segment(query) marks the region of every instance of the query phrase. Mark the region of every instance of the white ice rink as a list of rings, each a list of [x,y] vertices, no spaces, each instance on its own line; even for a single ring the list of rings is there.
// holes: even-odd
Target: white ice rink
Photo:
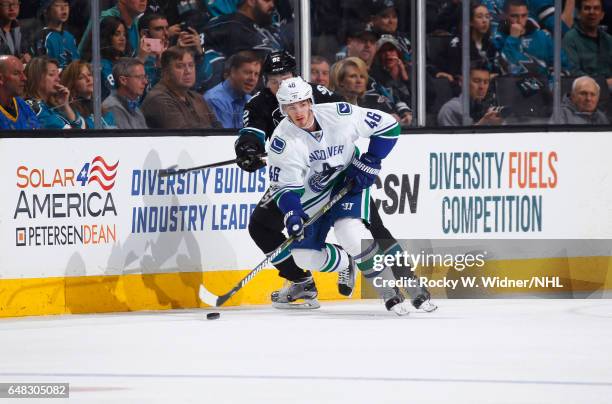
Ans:
[[[321,309],[307,312],[281,311],[270,308],[223,308],[219,320],[205,320],[205,310],[196,310],[0,319],[0,382],[70,382],[70,400],[20,400],[15,402],[74,403],[332,403],[612,403],[612,300],[438,300],[439,310],[433,314],[413,313],[404,319],[387,312],[380,302],[371,300],[345,303],[324,302]]]

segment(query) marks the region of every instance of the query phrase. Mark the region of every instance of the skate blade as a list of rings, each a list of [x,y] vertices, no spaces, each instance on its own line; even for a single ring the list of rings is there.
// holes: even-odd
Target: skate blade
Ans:
[[[421,311],[421,310],[428,313],[432,312],[438,309],[438,306],[432,303],[428,300],[424,302],[421,305],[418,310]]]
[[[304,300],[301,302],[299,301],[288,303],[272,302],[272,305],[274,308],[286,310],[286,309],[291,310],[296,310],[296,309],[300,310],[316,309],[320,308],[320,304],[319,304],[318,300],[314,299],[312,300]]]
[[[403,303],[399,303],[391,308],[391,311],[395,313],[396,315],[401,316],[408,316],[410,313],[411,307]]]
[[[344,285],[342,285],[344,287],[340,287],[342,286],[340,284],[338,287],[338,291],[342,296],[349,297],[349,298],[352,296],[353,292],[354,289],[352,288],[350,289]]]

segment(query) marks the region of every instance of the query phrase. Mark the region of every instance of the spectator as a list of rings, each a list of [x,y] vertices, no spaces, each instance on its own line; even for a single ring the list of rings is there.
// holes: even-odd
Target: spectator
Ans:
[[[21,98],[24,92],[26,80],[23,63],[17,58],[11,55],[2,55],[0,59],[0,129],[7,130],[16,130],[35,129],[40,128],[40,124],[35,114],[27,103]]]
[[[484,63],[492,73],[499,73],[498,58],[499,54],[496,48],[491,41],[491,16],[486,6],[474,1],[470,8],[470,62]],[[442,53],[441,59],[445,62],[445,66],[436,66],[436,77],[443,77],[453,82],[461,76],[462,68],[462,48],[461,35],[452,38],[446,52]]]
[[[194,28],[190,27],[179,28],[179,30],[174,37],[178,46],[190,48],[195,57],[197,67],[196,78],[196,89],[209,88],[215,86],[210,82],[215,79],[215,84],[220,82],[223,77],[223,63],[225,58],[217,59],[218,55],[214,51],[204,52],[202,38]],[[169,46],[171,42],[171,30],[174,28],[169,26],[168,19],[163,15],[150,13],[146,15],[139,20],[140,33],[141,38],[148,38],[144,42],[153,39],[161,41],[161,51],[148,52],[149,48],[146,44],[141,45],[145,49],[144,58],[145,69],[148,79],[148,84],[145,94],[159,81],[161,72],[161,66],[160,61],[161,55]]]
[[[588,76],[583,76],[576,79],[573,83],[570,95],[564,97],[561,110],[561,124],[577,124],[606,125],[610,123],[608,119],[603,112],[597,109],[601,91],[600,87],[595,80]]]
[[[202,36],[192,27],[187,27],[178,34],[176,46],[187,48],[194,56],[196,64],[196,83],[195,88],[199,89],[207,84],[208,88],[213,86],[210,80],[217,79],[219,83],[223,78],[223,71],[220,69],[224,58],[217,64],[213,60],[220,55],[214,51],[204,53]]]
[[[27,64],[31,59],[31,55],[28,53],[29,45],[26,39],[21,32],[21,28],[17,19],[20,9],[20,0],[0,0],[0,55],[12,55],[21,59],[22,63]]]
[[[329,88],[330,63],[324,57],[315,55],[311,59],[311,82],[322,85]]]
[[[80,55],[77,47],[76,40],[72,34],[65,29],[65,25],[68,20],[70,12],[70,5],[68,0],[43,0],[41,8],[39,11],[44,19],[45,27],[36,34],[34,44],[33,52],[35,56],[41,56],[45,55],[58,61],[60,65],[60,70],[64,68],[74,60],[80,59]]]
[[[118,0],[115,6],[101,12],[100,17],[103,20],[110,16],[120,18],[124,23],[126,27],[126,34],[129,44],[129,49],[134,50],[139,49],[140,41],[138,26],[138,19],[145,11],[147,7],[147,0]],[[85,50],[91,50],[91,20],[90,20],[84,33],[78,49],[82,56]]]
[[[207,46],[220,52],[227,57],[242,50],[256,50],[261,60],[269,52],[284,49],[278,30],[272,26],[272,15],[274,8],[274,0],[243,0],[239,3],[237,12],[229,15],[225,15],[212,19],[204,30]]]
[[[549,32],[554,32],[554,17],[555,13],[554,0],[525,0],[529,11],[529,17],[536,22],[541,27],[545,29]],[[503,20],[503,13],[505,0],[481,0],[480,2],[488,8],[492,16],[493,24],[493,33],[496,33],[499,22]],[[561,16],[562,26],[562,32],[565,33],[573,26],[574,10],[575,0],[564,0],[563,3],[564,4]]]
[[[71,96],[70,103],[73,109],[81,115],[85,120],[86,126],[89,130],[95,128],[93,113],[93,77],[91,67],[86,61],[77,60],[69,64],[61,73],[61,84],[65,86],[70,92]],[[102,109],[102,126],[106,129],[115,127],[113,114]]]
[[[572,72],[575,75],[588,75],[594,77],[602,77],[606,79],[609,88],[612,88],[612,36],[603,30],[600,24],[604,16],[602,0],[578,0],[577,5],[577,11],[578,23],[567,33],[563,39],[563,47],[572,63],[574,68]]]
[[[159,42],[159,49],[154,49],[144,57],[144,66],[148,81],[146,91],[148,91],[160,80],[161,66],[161,54],[170,46],[169,23],[165,16],[159,14],[151,13],[144,16],[140,19],[139,24],[140,30],[139,34],[141,38],[146,38],[145,41],[152,39]]]
[[[388,91],[396,112],[401,118],[401,125],[409,125],[412,120],[412,115],[410,107],[411,97],[408,68],[402,58],[402,48],[394,36],[384,34],[377,43],[377,51],[372,65],[370,70],[370,74],[373,80]]]
[[[395,0],[370,0],[370,10],[372,18],[373,29],[380,35],[390,35],[394,37],[400,46],[401,54],[403,60],[409,63],[411,56],[411,43],[408,34],[398,31],[398,16]]]
[[[141,61],[135,58],[122,58],[117,61],[113,67],[113,74],[115,83],[117,88],[115,92],[105,99],[102,106],[109,111],[113,113],[117,127],[121,129],[147,129],[146,120],[139,106],[140,100],[146,88],[147,78],[144,65]]]
[[[162,73],[161,80],[147,95],[142,105],[142,109],[149,127],[174,129],[185,128],[208,128],[221,126],[200,94],[190,90],[195,85],[196,79],[195,71],[196,67],[193,55],[188,49],[176,46],[167,49],[162,55],[161,61]]]
[[[101,64],[102,92],[101,99],[105,99],[111,92],[114,88],[115,83],[113,78],[112,71],[113,64],[120,58],[126,56],[128,47],[126,34],[127,30],[125,23],[118,17],[109,16],[102,20],[100,28],[100,42]]]
[[[70,104],[70,91],[60,83],[60,74],[58,62],[45,56],[33,58],[26,67],[26,74],[27,78],[26,87],[27,102],[36,114],[42,127],[48,129],[58,129],[85,128],[85,120],[76,112],[72,108]]]
[[[250,51],[241,51],[231,56],[228,60],[228,78],[204,94],[204,98],[208,104],[214,111],[218,119],[224,128],[234,128],[239,129],[243,127],[242,119],[245,106],[251,97],[251,93],[255,88],[258,82],[261,69],[261,61],[256,54]]]
[[[388,98],[375,94],[366,92],[366,86],[368,79],[368,68],[364,61],[357,57],[348,57],[335,63],[331,68],[330,83],[330,89],[344,98],[344,100],[352,104],[368,108],[376,109],[393,114],[399,122],[399,117],[394,112],[393,106]]]
[[[501,67],[503,73],[513,75],[527,74],[548,76],[553,66],[554,59],[553,55],[554,51],[553,43],[550,34],[540,29],[536,23],[529,18],[529,11],[525,0],[506,0],[505,10],[508,20],[500,24],[493,42],[501,54]],[[562,69],[570,71],[570,64],[564,51],[561,52]]]
[[[478,63],[471,64],[469,93],[470,99],[470,116],[468,125],[498,125],[502,124],[503,120],[497,107],[489,106],[487,99],[490,82],[490,73],[485,65]],[[438,124],[441,126],[463,126],[463,101],[464,91],[460,96],[453,98],[443,105],[438,114]]]
[[[373,31],[371,25],[358,22],[350,24],[347,32],[346,43],[346,47],[336,54],[336,58],[339,60],[348,57],[359,57],[369,66],[371,65],[376,51],[376,43],[379,38],[379,34]]]

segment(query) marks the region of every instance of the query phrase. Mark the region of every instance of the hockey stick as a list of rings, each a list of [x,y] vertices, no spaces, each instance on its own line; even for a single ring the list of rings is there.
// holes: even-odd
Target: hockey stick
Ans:
[[[181,169],[176,170],[177,166],[176,165],[169,167],[165,169],[159,170],[159,176],[163,178],[164,177],[169,177],[167,176],[183,174],[189,172],[208,168],[212,168],[232,164],[237,163],[238,158],[223,161],[204,165]],[[267,156],[267,153],[263,153],[255,156],[255,157],[262,158]]]
[[[295,240],[295,235],[287,239],[278,247],[267,255],[265,259],[246,275],[237,285],[224,295],[219,296],[215,295],[206,289],[205,285],[201,283],[199,290],[199,296],[202,301],[210,306],[218,307],[222,305],[256,276],[269,262],[279,255]],[[309,226],[330,210],[338,201],[348,193],[352,185],[350,183],[346,185],[318,211],[305,223],[304,227]]]

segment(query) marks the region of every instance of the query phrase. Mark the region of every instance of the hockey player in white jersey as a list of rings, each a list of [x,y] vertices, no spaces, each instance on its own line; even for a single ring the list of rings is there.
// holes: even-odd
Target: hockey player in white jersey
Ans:
[[[267,146],[270,178],[274,199],[283,213],[286,228],[289,234],[297,237],[299,241],[293,243],[292,253],[297,266],[324,272],[331,272],[348,265],[351,255],[366,278],[372,283],[377,276],[390,281],[395,279],[390,269],[375,271],[373,267],[374,256],[382,253],[363,222],[369,219],[369,188],[374,182],[381,167],[381,162],[389,153],[396,142],[401,128],[392,116],[377,110],[367,109],[341,102],[313,105],[312,88],[300,76],[283,81],[276,95],[283,114],[288,116],[280,122]],[[385,306],[399,315],[408,314],[410,305],[396,288],[380,286],[376,289],[385,302]],[[352,183],[351,191],[327,213],[310,226],[304,228],[304,224],[310,215],[318,211],[347,181]],[[336,238],[345,251],[338,249],[330,249],[325,240],[330,227],[334,227]],[[354,142],[360,137],[370,138],[369,149],[360,156]],[[301,292],[301,285],[295,284],[283,289],[280,293],[295,294]]]

